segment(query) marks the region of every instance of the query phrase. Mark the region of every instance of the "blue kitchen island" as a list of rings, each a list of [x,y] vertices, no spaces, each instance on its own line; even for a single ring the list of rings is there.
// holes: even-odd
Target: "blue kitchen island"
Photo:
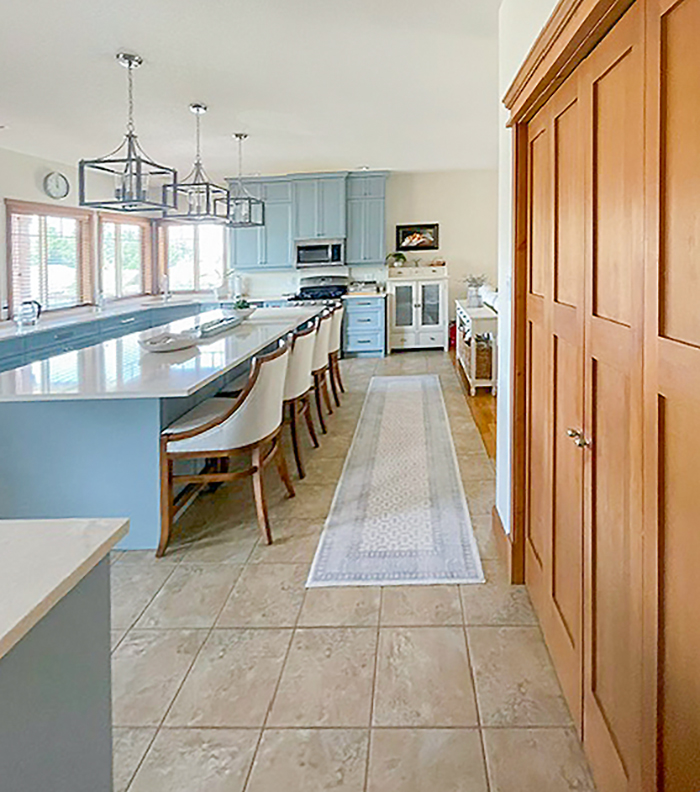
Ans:
[[[0,373],[0,519],[128,517],[131,531],[119,546],[125,549],[156,549],[160,530],[159,438],[162,429],[204,399],[216,394],[248,369],[252,358],[312,319],[322,309],[317,307],[259,308],[254,315],[235,328],[186,350],[158,354],[142,350],[136,331]],[[179,333],[223,315],[218,311],[205,311],[158,328]]]

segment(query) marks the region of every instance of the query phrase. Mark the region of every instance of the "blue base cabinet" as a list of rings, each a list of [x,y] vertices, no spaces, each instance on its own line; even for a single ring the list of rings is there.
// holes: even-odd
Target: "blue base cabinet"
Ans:
[[[386,353],[386,298],[379,296],[370,296],[366,297],[349,297],[344,300],[345,311],[343,326],[343,342],[342,349],[344,357],[383,357]]]

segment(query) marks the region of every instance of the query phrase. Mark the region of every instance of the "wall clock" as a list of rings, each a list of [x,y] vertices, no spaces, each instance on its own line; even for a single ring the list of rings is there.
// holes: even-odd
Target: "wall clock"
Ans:
[[[70,184],[68,178],[63,174],[57,171],[52,171],[45,176],[43,182],[43,188],[45,193],[51,198],[57,200],[65,198],[70,193]]]

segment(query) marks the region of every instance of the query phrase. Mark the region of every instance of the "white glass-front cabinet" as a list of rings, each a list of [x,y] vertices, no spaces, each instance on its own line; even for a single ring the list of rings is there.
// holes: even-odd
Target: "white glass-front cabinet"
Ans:
[[[387,285],[389,297],[390,319],[390,348],[447,348],[447,278],[431,280],[423,279],[394,278],[390,277]]]

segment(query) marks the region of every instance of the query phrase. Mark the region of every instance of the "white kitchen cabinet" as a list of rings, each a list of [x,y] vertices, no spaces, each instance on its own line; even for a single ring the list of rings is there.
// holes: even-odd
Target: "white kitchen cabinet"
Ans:
[[[428,267],[424,268],[402,268],[390,270],[387,286],[390,316],[389,343],[390,349],[431,348],[448,348],[447,290],[447,274],[444,267]]]

